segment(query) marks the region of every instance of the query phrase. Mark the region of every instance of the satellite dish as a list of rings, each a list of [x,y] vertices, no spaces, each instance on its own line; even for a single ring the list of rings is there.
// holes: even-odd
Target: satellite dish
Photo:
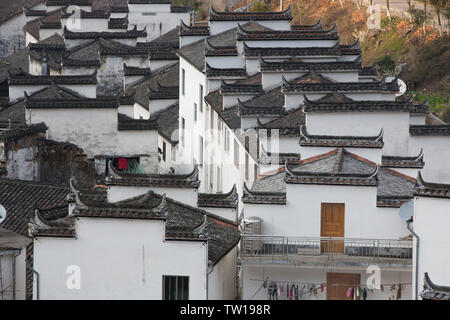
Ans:
[[[399,91],[394,95],[397,97],[401,96],[406,93],[407,88],[406,84],[403,80],[399,79],[397,79],[397,84],[398,82]],[[392,77],[387,77],[386,80],[386,82],[391,82],[396,78]]]
[[[6,210],[1,204],[0,207],[0,225],[6,218]]]
[[[403,222],[404,221],[406,224],[406,220],[407,221],[413,216],[414,212],[413,200],[411,200],[402,204],[399,210],[399,215]]]

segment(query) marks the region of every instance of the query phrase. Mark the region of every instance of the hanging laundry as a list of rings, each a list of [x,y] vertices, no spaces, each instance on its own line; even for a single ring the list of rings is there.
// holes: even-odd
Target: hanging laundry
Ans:
[[[128,164],[128,163],[127,159],[123,158],[120,158],[118,161],[118,169],[121,170],[127,170]]]
[[[323,283],[321,283],[320,286],[321,293],[325,292],[324,291],[324,288],[325,284]]]
[[[399,283],[397,293],[397,300],[400,300],[402,296],[402,287]]]
[[[353,288],[348,288],[346,293],[346,297],[350,298],[351,297],[353,296]]]
[[[363,290],[363,295],[362,293],[363,300],[366,300],[367,298],[367,290],[365,287]]]

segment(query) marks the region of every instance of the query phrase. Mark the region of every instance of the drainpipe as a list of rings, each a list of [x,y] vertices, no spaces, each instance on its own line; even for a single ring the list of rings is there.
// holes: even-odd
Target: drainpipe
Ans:
[[[209,276],[214,270],[214,266],[209,266],[208,268],[207,266],[207,270],[206,285],[206,300],[209,300]]]
[[[420,238],[419,237],[413,230],[410,225],[411,224],[413,220],[411,219],[410,218],[407,222],[407,228],[413,235],[416,239],[416,258],[415,275],[415,300],[418,300],[418,277],[419,253],[419,242]]]
[[[27,268],[33,272],[36,276],[36,300],[39,300],[39,274],[35,269],[34,270],[28,262],[26,262]]]
[[[22,250],[21,248],[16,250],[18,250],[18,252],[15,256],[14,254],[13,263],[13,268],[14,278],[13,285],[13,300],[16,300],[16,267],[16,258],[21,255]]]

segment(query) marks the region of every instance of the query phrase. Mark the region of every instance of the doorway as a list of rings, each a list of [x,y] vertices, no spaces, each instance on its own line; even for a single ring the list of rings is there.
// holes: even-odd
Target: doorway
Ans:
[[[345,203],[321,203],[321,237],[337,237],[342,238],[344,237],[345,223]],[[344,253],[344,244],[343,240],[335,240],[331,241],[327,240],[321,240],[321,252]]]
[[[347,297],[346,295],[348,288],[359,288],[360,284],[360,274],[346,273],[335,273],[327,272],[327,300],[353,300],[353,297]],[[355,299],[359,300],[360,298],[359,296]]]

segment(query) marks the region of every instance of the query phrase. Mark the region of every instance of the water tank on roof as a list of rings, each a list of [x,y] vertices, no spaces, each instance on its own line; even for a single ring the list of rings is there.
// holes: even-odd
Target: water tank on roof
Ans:
[[[263,220],[258,217],[250,217],[243,220],[243,230],[244,236],[255,236],[262,235],[263,231]],[[243,251],[247,253],[253,253],[258,251],[263,248],[263,243],[261,238],[256,238],[252,239],[251,237],[244,237],[243,246]]]

